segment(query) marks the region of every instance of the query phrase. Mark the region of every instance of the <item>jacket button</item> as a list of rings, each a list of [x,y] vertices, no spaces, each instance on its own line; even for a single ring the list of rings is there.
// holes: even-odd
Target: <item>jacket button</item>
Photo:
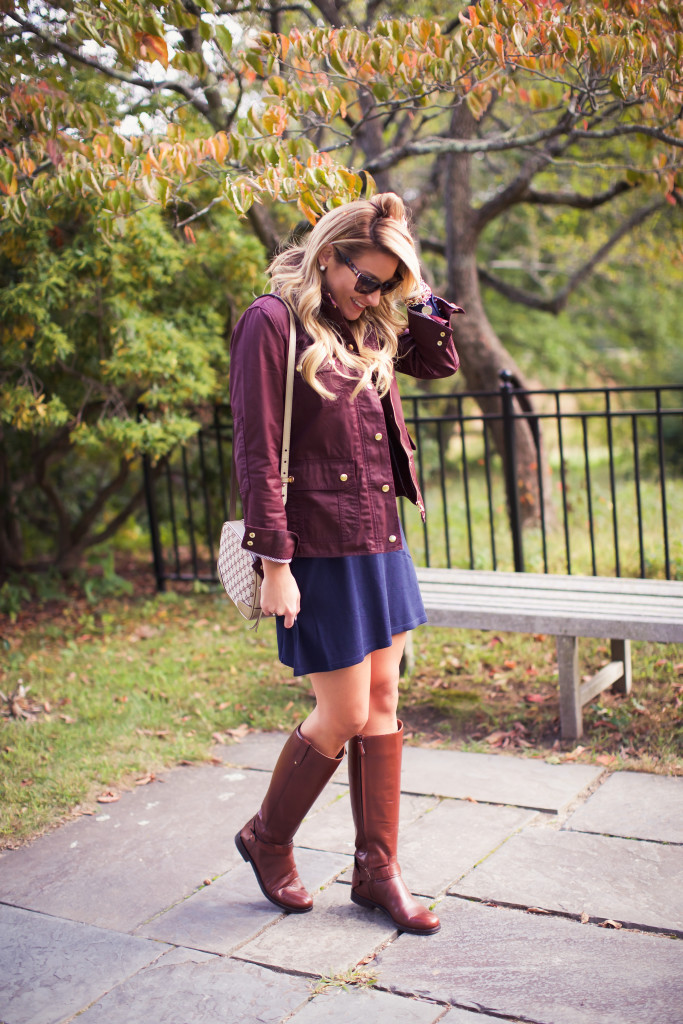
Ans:
[[[351,343],[347,344],[347,349],[353,351],[354,347],[353,344],[349,344]]]
[[[440,335],[441,338],[444,338],[446,336],[445,333],[446,332],[441,332]]]
[[[382,492],[387,492],[390,490],[390,486],[388,484],[384,484],[381,488]]]
[[[375,440],[377,441],[381,441],[383,437],[382,433],[379,432],[375,434]]]
[[[443,343],[440,339],[437,343],[437,346],[441,347],[443,344]]]
[[[340,475],[340,481],[345,482],[348,480],[348,475],[344,473]]]
[[[250,532],[248,536],[251,538],[255,538],[256,534],[254,532]]]
[[[389,536],[389,542],[392,543],[393,543],[397,540],[396,535],[393,534]]]
[[[250,540],[246,542],[248,546],[253,546],[253,542],[254,541]]]

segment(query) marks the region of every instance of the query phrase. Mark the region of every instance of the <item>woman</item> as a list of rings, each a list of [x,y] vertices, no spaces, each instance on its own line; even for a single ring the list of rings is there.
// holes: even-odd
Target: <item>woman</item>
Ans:
[[[393,370],[421,378],[449,377],[459,367],[448,320],[458,309],[425,289],[401,198],[389,193],[345,205],[325,214],[300,246],[289,248],[275,258],[269,270],[274,294],[257,299],[239,321],[233,334],[230,383],[236,465],[245,518],[245,546],[263,558],[262,610],[277,617],[278,657],[298,675],[309,674],[317,705],[283,747],[261,809],[236,836],[237,848],[252,865],[263,894],[280,909],[300,913],[312,909],[312,900],[300,881],[293,859],[292,840],[300,823],[340,763],[348,740],[350,794],[357,837],[351,897],[356,904],[383,910],[402,931],[429,935],[440,929],[438,918],[412,897],[402,880],[396,855],[403,725],[397,721],[399,666],[408,630],[427,620],[399,522],[396,496],[406,496],[424,511]],[[293,308],[297,324],[297,369],[294,386],[289,485],[286,509],[281,498],[280,467],[289,313],[279,296]],[[398,305],[401,301],[409,306],[408,327]]]

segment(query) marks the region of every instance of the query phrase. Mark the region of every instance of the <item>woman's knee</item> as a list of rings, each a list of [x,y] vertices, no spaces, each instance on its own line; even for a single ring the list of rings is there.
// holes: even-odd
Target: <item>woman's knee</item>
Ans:
[[[395,714],[398,704],[399,681],[398,672],[383,673],[379,678],[373,678],[370,690],[370,714]]]

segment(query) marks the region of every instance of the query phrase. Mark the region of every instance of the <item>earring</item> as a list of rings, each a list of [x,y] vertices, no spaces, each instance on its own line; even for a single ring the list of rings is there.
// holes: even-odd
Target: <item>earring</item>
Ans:
[[[319,268],[321,272],[325,272],[327,268],[326,265],[320,264],[319,263]]]

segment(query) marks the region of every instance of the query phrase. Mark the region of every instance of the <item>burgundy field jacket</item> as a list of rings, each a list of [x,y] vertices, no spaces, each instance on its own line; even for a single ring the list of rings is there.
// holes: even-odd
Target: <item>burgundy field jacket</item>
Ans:
[[[344,378],[331,365],[318,370],[318,377],[337,399],[326,399],[306,383],[298,369],[295,373],[287,505],[282,502],[280,472],[289,318],[287,307],[276,295],[258,297],[238,321],[231,340],[230,395],[234,426],[234,452],[245,523],[244,547],[271,558],[360,555],[401,549],[402,545],[396,497],[405,496],[425,513],[412,454],[413,445],[405,426],[396,378],[383,399],[371,383],[350,402],[356,381]],[[407,328],[400,337],[394,369],[420,379],[445,378],[456,372],[459,362],[453,343],[450,316],[461,309],[435,297],[439,317],[409,310]],[[349,349],[357,349],[347,323],[334,304],[325,299],[321,314],[336,325]],[[311,341],[297,320],[297,361]]]

